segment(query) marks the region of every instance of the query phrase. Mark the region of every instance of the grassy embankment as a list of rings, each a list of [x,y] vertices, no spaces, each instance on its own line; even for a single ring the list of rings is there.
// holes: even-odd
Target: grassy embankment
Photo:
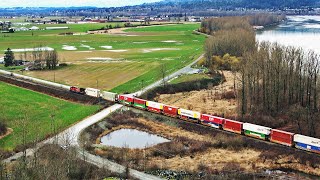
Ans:
[[[43,139],[53,132],[52,120],[57,132],[90,115],[98,110],[100,106],[92,106],[73,103],[58,99],[42,94],[13,86],[0,82],[0,102],[1,106],[0,111],[0,115],[1,121],[5,121],[8,127],[12,128],[14,132],[8,136],[0,140],[0,150],[12,150],[23,144],[23,136],[25,135],[26,139],[26,143],[30,143],[34,141]]]
[[[186,24],[159,26],[127,29],[125,35],[98,34],[90,35],[59,36],[60,32],[77,32],[82,33],[90,29],[96,29],[105,26],[105,24],[86,24],[84,25],[65,25],[71,28],[67,30],[35,31],[33,35],[29,32],[18,32],[11,34],[4,34],[6,36],[0,44],[0,49],[13,48],[28,48],[37,47],[41,45],[57,49],[61,60],[64,62],[71,63],[72,65],[55,71],[55,78],[57,82],[87,87],[97,87],[97,80],[99,89],[109,90],[120,93],[123,92],[133,92],[139,90],[142,86],[146,86],[160,79],[160,66],[164,63],[167,75],[183,67],[191,62],[199,56],[203,51],[204,36],[192,34],[193,30],[198,28],[200,24]],[[54,71],[33,71],[25,74],[52,81],[54,76]],[[72,51],[63,49],[63,45],[73,46],[78,49]],[[112,46],[112,49],[107,49],[100,46]],[[90,60],[90,58],[99,58],[104,60]],[[17,60],[21,55],[16,53]]]

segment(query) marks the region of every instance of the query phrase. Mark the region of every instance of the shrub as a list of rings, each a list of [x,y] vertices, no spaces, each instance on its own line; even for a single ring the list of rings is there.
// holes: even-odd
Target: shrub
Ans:
[[[164,87],[165,86],[160,86],[155,88],[148,91],[144,94],[141,97],[145,99],[153,100],[157,95],[162,94],[174,94],[180,92],[187,92],[195,90],[207,89],[208,88],[208,84],[212,84],[214,86],[218,85],[223,79],[223,77],[224,76],[216,74],[212,79],[203,79],[194,81],[178,83],[179,84],[169,84]]]
[[[7,126],[5,122],[0,122],[0,136],[6,134],[7,130]]]
[[[235,93],[234,91],[228,91],[224,93],[223,92],[222,97],[224,99],[235,99],[236,98]]]

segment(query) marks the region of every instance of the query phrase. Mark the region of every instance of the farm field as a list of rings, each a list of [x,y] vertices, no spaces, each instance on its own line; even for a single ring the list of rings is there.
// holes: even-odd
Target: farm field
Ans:
[[[30,31],[26,32],[17,32],[12,34],[8,34],[0,44],[0,49],[5,49],[9,47],[15,49],[41,47],[49,47],[57,50],[61,61],[72,65],[60,69],[55,71],[41,71],[27,72],[25,74],[52,81],[55,73],[55,80],[60,83],[88,87],[97,87],[97,83],[100,89],[109,90],[119,93],[128,92],[134,92],[161,78],[160,67],[164,67],[167,75],[185,66],[202,54],[205,37],[200,35],[193,34],[192,31],[198,28],[200,24],[189,24],[167,25],[135,28],[127,29],[122,34],[86,34],[86,30],[101,28],[107,24],[90,24],[72,25],[66,24],[71,28],[67,30],[34,31],[33,36]],[[65,31],[70,32],[78,32],[77,35],[63,36],[58,34]],[[24,59],[24,53],[15,53],[16,59]]]
[[[25,135],[26,139],[26,143],[30,143],[34,141],[43,139],[47,136],[54,132],[52,124],[53,119],[56,132],[58,132],[76,122],[94,113],[100,108],[99,106],[85,105],[68,102],[42,94],[10,85],[0,82],[0,105],[1,103],[0,113],[1,121],[5,121],[9,128],[13,128],[13,133],[6,137],[0,140],[0,149],[10,151],[22,144]]]

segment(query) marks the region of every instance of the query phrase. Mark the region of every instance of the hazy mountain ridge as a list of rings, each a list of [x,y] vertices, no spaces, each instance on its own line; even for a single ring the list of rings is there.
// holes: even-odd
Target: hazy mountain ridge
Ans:
[[[312,10],[314,8],[320,7],[320,0],[165,0],[160,2],[150,3],[146,3],[139,5],[132,6],[114,7],[103,8],[93,7],[63,7],[59,8],[53,7],[36,7],[24,8],[20,7],[14,8],[0,8],[0,14],[6,16],[10,16],[26,14],[49,15],[55,14],[71,16],[79,15],[82,16],[88,16],[97,15],[101,16],[116,15],[148,15],[146,16],[155,15],[182,14],[186,13],[189,15],[200,15],[204,16],[215,15],[224,15],[219,13],[227,11],[229,15],[232,15],[238,11],[236,15],[240,15],[244,13],[243,8],[247,11],[251,9],[259,9],[263,11],[265,10],[269,11],[270,9],[275,11],[279,10],[281,11],[285,9],[308,9]]]
[[[170,0],[166,1],[163,1],[158,3],[154,3],[152,4],[159,5],[166,5],[181,6],[181,8],[211,8],[215,9],[226,8],[254,8],[258,9],[287,8],[292,8],[313,7],[320,7],[320,3],[319,0]]]

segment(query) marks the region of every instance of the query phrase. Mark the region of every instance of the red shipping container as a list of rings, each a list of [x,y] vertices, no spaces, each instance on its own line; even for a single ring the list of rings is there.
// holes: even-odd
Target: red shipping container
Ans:
[[[293,139],[294,133],[284,131],[275,129],[272,129],[271,132],[270,137],[270,141],[281,144],[289,146],[292,146],[293,144]]]
[[[241,134],[242,130],[243,123],[242,122],[226,119],[225,120],[223,127],[224,130],[234,132],[240,134]]]
[[[171,106],[165,105],[163,107],[163,113],[166,115],[170,116],[177,117],[178,111],[179,108]]]
[[[146,100],[141,99],[137,98],[134,98],[134,103],[145,105],[146,104]]]
[[[160,113],[161,113],[161,110],[157,108],[149,107],[148,106],[148,110],[153,112]]]
[[[128,102],[133,103],[134,100],[133,97],[123,95],[119,95],[119,101],[124,101]]]
[[[202,114],[200,120],[203,121],[210,122],[216,124],[222,125],[224,122],[224,118],[219,117],[205,114]]]

